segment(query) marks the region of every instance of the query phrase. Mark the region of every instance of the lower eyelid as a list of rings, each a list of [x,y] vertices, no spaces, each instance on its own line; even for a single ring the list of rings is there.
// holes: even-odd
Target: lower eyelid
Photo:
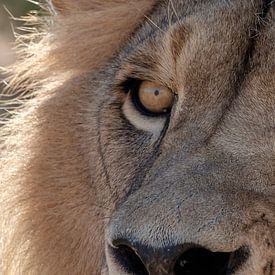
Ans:
[[[149,132],[158,137],[162,131],[163,128],[168,117],[164,116],[150,116],[142,115],[142,113],[136,109],[131,99],[128,97],[125,102],[122,108],[124,114],[131,124],[135,126],[137,129]]]

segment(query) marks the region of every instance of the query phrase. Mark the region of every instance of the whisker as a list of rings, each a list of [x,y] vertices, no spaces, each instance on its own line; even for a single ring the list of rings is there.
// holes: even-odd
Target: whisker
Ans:
[[[173,0],[169,0],[169,4],[171,4],[172,9],[176,17],[178,22],[180,22],[180,19],[177,13],[174,5]]]
[[[170,4],[168,4],[167,12],[168,20],[169,27],[172,26],[172,16],[170,10]]]
[[[153,25],[162,32],[165,33],[165,31],[160,28],[154,21],[147,16],[145,14],[145,18]]]

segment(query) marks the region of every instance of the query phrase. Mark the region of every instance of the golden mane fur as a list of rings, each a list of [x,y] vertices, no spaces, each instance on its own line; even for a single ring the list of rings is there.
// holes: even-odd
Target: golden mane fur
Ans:
[[[94,191],[87,190],[82,184],[83,179],[78,179],[78,171],[83,171],[83,177],[88,177],[83,170],[88,168],[79,167],[80,157],[77,148],[72,149],[70,155],[56,156],[51,148],[56,147],[63,148],[70,146],[72,139],[79,138],[73,133],[66,132],[61,117],[65,115],[57,113],[46,104],[41,106],[39,98],[35,101],[28,101],[22,105],[27,111],[22,111],[1,128],[1,135],[2,143],[0,149],[1,154],[0,163],[1,176],[0,187],[0,274],[86,274],[92,269],[95,275],[100,273],[102,237],[99,233],[102,225],[97,222],[99,218],[94,214],[89,214],[84,207],[77,208],[77,204],[84,203],[88,195],[95,196]],[[99,67],[116,52],[152,6],[154,1],[143,0],[87,1],[61,1],[55,0],[53,4],[58,8],[56,16],[45,15],[42,19],[35,16],[29,16],[26,20],[27,24],[38,26],[30,34],[18,37],[18,61],[8,69],[7,92],[17,94],[15,101],[23,99],[31,93],[50,99],[53,88],[63,86],[56,102],[78,101],[79,95],[64,97],[63,90],[69,89],[64,83],[68,80],[86,72],[90,72]],[[58,133],[43,123],[42,113],[54,120],[60,129]],[[88,231],[95,233],[84,240],[78,238],[79,228],[86,229],[88,225]],[[49,189],[54,178],[59,178],[60,187],[55,187],[58,194],[53,194]],[[49,147],[44,147],[49,153],[48,157],[40,156],[41,145],[48,143]],[[56,168],[61,164],[66,171],[62,180]],[[72,217],[65,216],[69,208],[75,217],[76,223],[72,225],[70,221]],[[38,252],[29,245],[30,238],[41,248]],[[82,257],[82,263],[74,260],[80,258],[83,250],[87,251],[88,260]],[[35,109],[40,105],[41,111],[41,118],[34,116]],[[65,103],[73,120],[75,111]],[[71,195],[79,198],[75,203],[70,201]],[[75,240],[67,247],[64,240]],[[17,131],[22,124],[26,125],[23,130]],[[62,232],[64,227],[68,227],[68,233]],[[21,177],[16,176],[19,170]],[[40,235],[36,233],[36,229],[40,231]],[[45,131],[46,135],[38,134]],[[36,186],[39,180],[41,186]],[[30,144],[30,137],[34,142]],[[43,191],[39,190],[44,185]],[[46,207],[47,211],[41,212]],[[89,247],[92,241],[93,246]],[[70,167],[75,166],[75,170]]]
[[[7,71],[11,75],[8,81],[10,87],[15,91],[21,90],[23,91],[37,89],[44,83],[53,78],[58,74],[64,74],[72,76],[76,76],[95,69],[99,67],[107,60],[120,48],[121,44],[136,27],[140,23],[140,19],[145,16],[147,10],[151,8],[155,1],[151,0],[131,1],[120,0],[92,1],[83,0],[79,1],[54,0],[53,4],[60,9],[56,16],[44,16],[42,19],[36,16],[31,16],[24,18],[27,25],[37,26],[32,28],[30,34],[19,36],[17,42],[18,61]],[[59,76],[58,81],[62,82]]]

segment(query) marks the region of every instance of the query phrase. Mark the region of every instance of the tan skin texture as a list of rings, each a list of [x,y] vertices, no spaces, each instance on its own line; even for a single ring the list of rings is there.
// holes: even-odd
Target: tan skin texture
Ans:
[[[253,0],[232,1],[209,0],[151,0],[105,0],[53,0],[51,20],[42,19],[43,31],[29,35],[30,43],[18,53],[21,57],[15,65],[7,69],[10,92],[16,93],[22,104],[1,130],[0,187],[0,273],[5,275],[30,274],[62,275],[69,274],[132,274],[136,271],[126,271],[125,264],[116,257],[121,238],[139,255],[150,275],[175,274],[175,262],[190,244],[200,246],[211,252],[233,253],[244,248],[249,252],[244,260],[240,254],[234,254],[241,264],[231,273],[235,275],[275,275],[275,180],[274,176],[275,158],[275,92],[275,9],[273,1]],[[150,111],[159,115],[150,115],[137,108],[129,94],[137,90],[141,103]],[[160,96],[148,95],[143,89],[158,87]]]

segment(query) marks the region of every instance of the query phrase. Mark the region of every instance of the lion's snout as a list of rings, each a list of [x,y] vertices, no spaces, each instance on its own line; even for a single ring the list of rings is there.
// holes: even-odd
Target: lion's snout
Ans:
[[[130,220],[123,218],[123,214],[116,216],[111,223],[107,234],[106,255],[109,274],[119,274],[160,275],[164,274],[183,275],[208,275],[246,275],[255,274],[255,269],[259,274],[263,271],[267,274],[272,274],[273,270],[274,248],[274,244],[272,240],[274,232],[271,225],[267,225],[261,220],[248,222],[252,228],[248,228],[244,220],[240,221],[239,228],[236,223],[235,225],[222,228],[214,224],[214,220],[208,220],[201,228],[196,227],[196,223],[178,224],[173,220],[172,226],[166,224],[167,220],[156,212],[154,219],[148,210],[148,216],[144,213],[138,217],[131,224]],[[226,224],[226,219],[220,222]],[[164,223],[159,223],[161,219]]]
[[[198,176],[198,167],[195,160],[187,164],[180,161],[164,161],[160,160],[148,174],[141,187],[133,192],[118,204],[110,222],[107,232],[106,252],[109,274],[176,274],[203,275],[207,274],[216,275],[240,275],[256,274],[261,274],[262,270],[272,270],[272,262],[274,258],[274,249],[273,238],[274,226],[271,222],[274,218],[269,203],[256,193],[252,193],[247,190],[240,192],[234,186],[234,181],[227,183],[224,177],[219,179],[217,175],[224,169],[228,169],[230,165],[221,166],[219,161],[217,164],[211,163],[211,170],[207,159],[205,165],[207,169],[199,171],[202,175]],[[236,173],[236,181],[240,174]]]

